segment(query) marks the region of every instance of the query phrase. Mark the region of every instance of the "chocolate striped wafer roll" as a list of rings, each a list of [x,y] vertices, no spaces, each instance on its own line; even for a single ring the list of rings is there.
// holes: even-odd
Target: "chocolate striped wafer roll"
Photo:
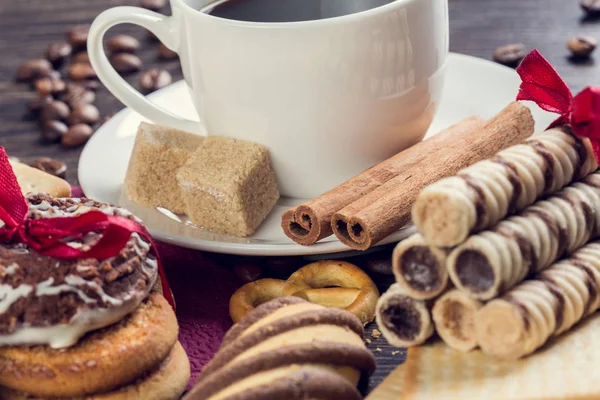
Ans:
[[[491,159],[479,162],[461,171],[455,176],[443,179],[425,188],[418,197],[412,210],[413,221],[428,243],[440,247],[451,247],[462,243],[471,233],[489,228],[505,217],[525,208],[543,196],[556,192],[573,181],[587,176],[598,168],[589,140],[576,138],[569,127],[561,126],[535,135],[523,143],[501,151]]]
[[[478,310],[483,307],[483,303],[470,297],[468,294],[457,289],[451,289],[435,301],[432,311],[432,316],[437,333],[448,346],[454,349],[465,352],[469,351],[477,347],[477,343],[475,331],[475,316]]]
[[[448,281],[448,275],[446,267],[447,251],[436,247],[428,246],[421,234],[415,234],[401,242],[396,246],[392,255],[392,269],[398,285],[405,291],[408,296],[418,300],[426,300],[436,297],[446,289]]]
[[[600,171],[586,177],[583,181],[575,183],[552,196],[529,207],[519,215],[511,217],[501,222],[494,228],[469,237],[466,241],[451,252],[446,263],[451,280],[457,288],[480,300],[489,300],[524,280],[526,276],[545,269],[566,253],[570,253],[578,249],[600,233]]]
[[[476,315],[476,329],[477,341],[485,353],[502,358],[515,359],[532,353],[543,345],[550,337],[559,335],[567,331],[584,318],[596,311],[600,305],[598,293],[600,289],[600,242],[596,241],[585,246],[569,258],[558,262],[532,279],[524,282],[507,293],[501,298],[489,302]]]
[[[406,293],[398,284],[393,284],[380,298],[377,304],[376,313],[376,320],[380,330],[386,339],[391,345],[402,348],[420,345],[433,335],[434,329],[430,311],[431,307],[431,303],[411,298]]]

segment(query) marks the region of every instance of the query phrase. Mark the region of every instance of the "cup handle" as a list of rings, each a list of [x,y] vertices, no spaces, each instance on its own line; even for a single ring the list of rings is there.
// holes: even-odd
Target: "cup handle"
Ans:
[[[175,16],[168,17],[158,13],[136,7],[122,6],[109,9],[98,15],[90,27],[87,44],[90,62],[100,80],[120,101],[146,118],[159,124],[185,131],[206,134],[206,130],[203,123],[186,119],[171,113],[151,102],[122,78],[111,65],[104,51],[103,44],[104,35],[113,26],[124,23],[129,23],[141,26],[149,30],[170,49],[177,52],[180,42],[179,34],[175,22]]]

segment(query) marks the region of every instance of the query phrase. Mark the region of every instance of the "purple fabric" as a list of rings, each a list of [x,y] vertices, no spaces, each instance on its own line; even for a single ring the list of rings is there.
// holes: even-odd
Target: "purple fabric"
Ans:
[[[239,282],[228,269],[219,266],[202,252],[182,248],[158,242],[157,246],[175,299],[180,332],[179,339],[189,356],[192,372],[191,384],[204,366],[213,356],[218,349],[223,337],[232,324],[229,314],[229,299],[233,293],[239,286]]]

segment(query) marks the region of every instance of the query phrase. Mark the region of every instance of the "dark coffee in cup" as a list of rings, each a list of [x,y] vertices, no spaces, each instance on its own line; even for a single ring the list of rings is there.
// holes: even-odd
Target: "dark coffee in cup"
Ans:
[[[396,0],[223,0],[210,5],[201,11],[217,17],[235,20],[257,22],[287,22],[316,20],[341,16],[364,11],[390,3]]]

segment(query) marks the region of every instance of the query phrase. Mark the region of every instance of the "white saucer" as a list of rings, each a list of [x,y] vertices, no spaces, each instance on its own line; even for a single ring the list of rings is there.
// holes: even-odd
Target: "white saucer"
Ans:
[[[301,199],[283,198],[256,233],[251,238],[239,238],[211,233],[195,227],[169,212],[140,206],[121,195],[121,188],[132,149],[137,126],[143,119],[140,115],[128,109],[124,109],[113,117],[96,132],[83,151],[79,163],[79,181],[86,195],[99,201],[118,204],[129,209],[142,219],[150,232],[156,239],[185,247],[221,253],[252,255],[306,255],[334,253],[348,251],[347,247],[332,236],[310,247],[306,247],[295,244],[284,235],[280,226],[281,215],[287,208],[302,203]],[[471,115],[477,115],[487,118],[492,117],[516,97],[520,79],[514,70],[484,60],[457,54],[450,54],[447,64],[446,86],[436,117],[427,135],[434,134],[442,129]],[[188,118],[198,120],[184,81],[180,81],[149,96],[155,102],[168,110]],[[553,117],[534,106],[532,109],[536,123],[536,130],[543,129],[552,122]],[[398,231],[379,244],[399,241],[413,232],[412,227]]]

